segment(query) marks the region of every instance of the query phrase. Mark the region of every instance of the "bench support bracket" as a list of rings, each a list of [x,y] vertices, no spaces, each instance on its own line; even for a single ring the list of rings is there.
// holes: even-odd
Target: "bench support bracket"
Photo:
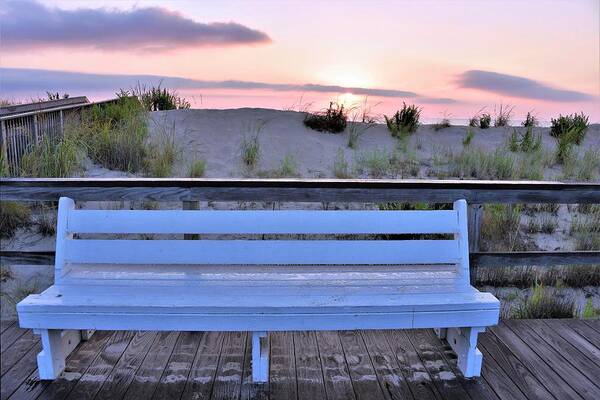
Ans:
[[[263,331],[256,332],[252,332],[252,377],[253,383],[263,383],[268,381],[269,365],[269,340],[268,333]]]
[[[485,327],[464,327],[460,328],[452,328],[442,329],[446,331],[445,336],[447,341],[458,357],[458,367],[463,374],[467,378],[480,376],[482,361],[482,354],[477,348],[477,338],[478,334],[485,331]]]
[[[37,356],[38,367],[40,380],[49,380],[56,379],[64,369],[66,358],[71,351],[78,345],[81,340],[81,334],[79,330],[54,330],[40,329],[33,332],[41,336],[42,350]]]

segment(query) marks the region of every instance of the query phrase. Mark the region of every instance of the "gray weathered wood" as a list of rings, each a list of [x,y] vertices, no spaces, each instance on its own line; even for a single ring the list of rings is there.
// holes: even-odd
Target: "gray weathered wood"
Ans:
[[[600,183],[521,182],[517,181],[403,180],[258,179],[156,178],[114,179],[100,178],[2,178],[2,200],[55,201],[61,196],[71,197],[79,201],[124,201],[133,200],[178,201],[289,201],[320,202],[386,202],[395,201],[447,203],[463,198],[471,204],[496,203],[559,203],[563,204],[600,203]]]
[[[325,331],[317,331],[316,335],[319,352],[319,356],[321,361],[327,398],[332,400],[337,399],[344,400],[351,399],[355,399],[355,396],[339,337],[337,332]]]
[[[482,222],[483,210],[483,206],[480,204],[469,204],[468,213],[468,220],[469,250],[471,253],[479,251],[480,245],[480,230]]]

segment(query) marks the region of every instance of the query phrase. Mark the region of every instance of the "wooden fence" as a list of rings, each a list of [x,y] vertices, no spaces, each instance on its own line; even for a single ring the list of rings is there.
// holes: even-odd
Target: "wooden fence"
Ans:
[[[450,203],[463,197],[470,205],[469,227],[471,254],[472,267],[497,266],[516,266],[529,265],[544,266],[578,264],[600,264],[600,251],[547,252],[543,251],[521,252],[479,252],[478,243],[482,204],[489,203],[517,203],[600,204],[600,183],[562,183],[554,182],[435,180],[321,180],[299,179],[135,179],[61,178],[8,178],[1,180],[0,199],[18,201],[57,201],[60,196],[67,196],[79,201],[141,201],[184,202],[184,208],[193,208],[196,201],[259,201],[282,202],[354,202],[373,203],[403,201],[408,202]],[[0,253],[3,264],[52,264],[54,252],[4,252]]]
[[[45,138],[54,139],[63,135],[65,122],[74,116],[78,116],[81,110],[92,106],[117,101],[113,99],[100,102],[90,103],[86,97],[75,97],[73,98],[63,99],[27,104],[14,105],[0,108],[0,141],[1,154],[10,174],[14,176],[18,174],[20,162],[24,154],[31,150]]]

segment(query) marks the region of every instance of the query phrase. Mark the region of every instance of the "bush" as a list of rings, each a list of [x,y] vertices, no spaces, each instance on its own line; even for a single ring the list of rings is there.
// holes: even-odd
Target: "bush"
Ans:
[[[509,142],[508,146],[510,150],[514,152],[521,151],[526,153],[530,153],[535,152],[540,150],[542,146],[542,136],[540,132],[537,136],[533,134],[533,127],[527,127],[524,134],[519,134],[517,130],[513,128],[512,132],[509,138]]]
[[[449,119],[447,118],[443,118],[440,122],[433,124],[433,128],[437,133],[437,131],[451,127],[451,124]]]
[[[531,296],[513,312],[512,318],[519,319],[540,319],[563,318],[573,318],[575,309],[575,303],[571,300],[564,300],[554,295],[553,291],[547,289],[541,285],[537,284],[533,287]]]
[[[421,109],[415,105],[406,106],[408,105],[404,102],[402,109],[397,111],[392,117],[385,116],[386,125],[392,136],[399,138],[411,133],[415,133],[419,126],[419,121]]]
[[[565,136],[568,137],[568,142],[580,145],[584,139],[589,123],[588,124],[589,118],[582,113],[580,114],[575,113],[575,114],[563,116],[561,114],[557,119],[551,118],[551,126],[550,135],[555,138],[559,139]]]
[[[146,114],[140,102],[134,97],[121,97],[117,102],[95,106],[90,110],[82,113],[81,122],[71,121],[67,123],[65,129],[75,135],[85,147],[90,158],[95,162],[106,168],[133,173],[140,171],[144,168],[148,151],[145,142],[148,135]]]
[[[538,119],[530,112],[528,112],[526,118],[522,123],[522,126],[528,128],[530,128],[537,127],[539,123]]]
[[[196,160],[190,167],[189,173],[189,177],[194,178],[196,178],[204,176],[206,165],[206,164],[205,160],[199,159],[201,160]]]
[[[32,177],[70,177],[76,172],[82,169],[82,162],[84,157],[84,153],[81,148],[78,140],[71,135],[67,134],[63,137],[54,139],[44,134],[42,141],[38,144],[33,146],[32,150],[24,154],[20,162],[20,175]]]
[[[31,210],[27,205],[20,203],[9,201],[2,201],[0,204],[0,237],[4,238],[8,238],[12,237],[18,228],[30,226],[31,222]]]
[[[566,164],[570,161],[575,157],[573,147],[577,142],[577,137],[579,134],[577,128],[572,128],[565,133],[558,136],[554,136],[556,140],[557,144],[556,149],[556,161],[560,164]]]
[[[180,109],[189,109],[191,106],[187,100],[179,95],[177,91],[165,88],[161,88],[161,82],[157,87],[153,86],[149,88],[138,83],[137,87],[136,87],[131,90],[131,94],[139,99],[143,107],[147,111],[156,111]],[[120,97],[130,96],[130,92],[121,90]]]
[[[347,114],[343,106],[335,102],[330,102],[329,106],[325,111],[318,113],[307,113],[303,121],[305,126],[311,129],[322,132],[339,133],[345,130],[347,123]]]
[[[514,109],[514,107],[505,107],[501,104],[498,112],[494,120],[494,126],[497,127],[502,127],[509,126],[511,116]]]
[[[491,118],[490,114],[485,113],[481,115],[479,119],[479,128],[483,129],[487,129],[490,127],[491,123]]]

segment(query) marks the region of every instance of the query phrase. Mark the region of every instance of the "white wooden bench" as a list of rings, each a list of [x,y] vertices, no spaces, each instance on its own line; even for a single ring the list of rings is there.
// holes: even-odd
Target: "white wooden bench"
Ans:
[[[457,352],[459,369],[468,377],[480,375],[482,356],[476,347],[478,333],[498,322],[499,302],[492,294],[480,292],[470,285],[466,201],[455,201],[453,210],[433,211],[136,211],[76,210],[73,200],[61,197],[59,205],[56,249],[55,284],[40,294],[30,295],[17,305],[20,325],[41,335],[43,350],[37,355],[40,379],[55,379],[64,368],[67,354],[94,330],[252,331],[252,375],[255,382],[268,380],[268,331],[433,328]],[[168,234],[176,238],[189,233],[212,235],[208,240],[137,239],[126,236],[134,234]],[[366,234],[445,234],[424,240],[394,240],[375,240]],[[311,240],[290,239],[283,234],[311,234]],[[264,240],[264,234],[280,235],[271,240]]]

